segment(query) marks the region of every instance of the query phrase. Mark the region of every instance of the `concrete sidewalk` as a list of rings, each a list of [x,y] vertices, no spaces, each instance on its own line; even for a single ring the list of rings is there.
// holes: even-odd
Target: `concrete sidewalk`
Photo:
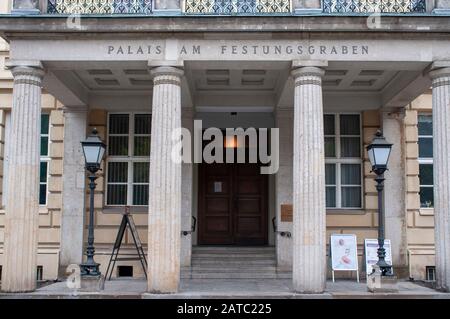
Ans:
[[[335,282],[327,282],[326,293],[313,295],[303,294],[297,294],[292,291],[292,283],[290,279],[248,280],[201,279],[195,280],[182,280],[179,293],[167,295],[146,294],[146,281],[133,279],[118,279],[105,282],[105,290],[101,292],[78,292],[68,288],[65,282],[54,283],[43,287],[31,293],[15,294],[0,293],[0,298],[51,299],[77,299],[81,298],[96,299],[122,298],[127,299],[155,299],[176,298],[185,299],[208,298],[218,298],[222,299],[233,298],[243,298],[247,299],[258,298],[314,299],[336,299],[359,298],[367,299],[378,298],[416,298],[439,299],[450,299],[450,293],[444,293],[407,281],[399,282],[399,293],[371,293],[367,291],[365,282],[358,283],[354,281],[342,280]]]

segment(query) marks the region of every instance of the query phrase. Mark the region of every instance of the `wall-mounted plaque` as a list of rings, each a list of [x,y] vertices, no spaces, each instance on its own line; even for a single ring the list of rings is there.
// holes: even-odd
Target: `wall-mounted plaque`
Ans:
[[[214,192],[217,193],[221,193],[222,191],[222,182],[214,182]]]
[[[281,205],[281,222],[292,222],[293,220],[293,205],[292,205],[285,204]]]

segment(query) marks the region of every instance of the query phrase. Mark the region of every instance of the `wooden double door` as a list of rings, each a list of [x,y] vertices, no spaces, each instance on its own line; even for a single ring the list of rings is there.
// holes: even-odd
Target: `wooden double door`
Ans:
[[[242,164],[215,164],[199,164],[199,209],[198,214],[199,238],[199,245],[267,245],[268,229],[268,180],[267,175],[260,174],[260,165],[248,163]]]

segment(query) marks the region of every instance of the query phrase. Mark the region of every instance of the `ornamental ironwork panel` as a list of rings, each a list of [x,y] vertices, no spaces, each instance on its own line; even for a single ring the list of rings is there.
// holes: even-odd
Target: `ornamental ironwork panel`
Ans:
[[[152,0],[48,0],[48,5],[47,12],[51,14],[152,14]]]
[[[213,14],[222,15],[245,14],[264,14],[287,13],[291,12],[291,0],[184,0],[184,12],[188,14]]]
[[[323,13],[375,13],[377,12],[382,13],[422,13],[426,12],[426,0],[323,0]]]

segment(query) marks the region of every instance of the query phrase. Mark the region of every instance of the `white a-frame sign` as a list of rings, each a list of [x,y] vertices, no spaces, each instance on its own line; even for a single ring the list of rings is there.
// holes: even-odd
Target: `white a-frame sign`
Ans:
[[[352,234],[332,234],[330,238],[330,245],[332,276],[333,283],[335,280],[335,271],[356,271],[357,277],[357,282],[359,282],[359,270],[358,265],[357,244],[357,240],[356,235]]]

